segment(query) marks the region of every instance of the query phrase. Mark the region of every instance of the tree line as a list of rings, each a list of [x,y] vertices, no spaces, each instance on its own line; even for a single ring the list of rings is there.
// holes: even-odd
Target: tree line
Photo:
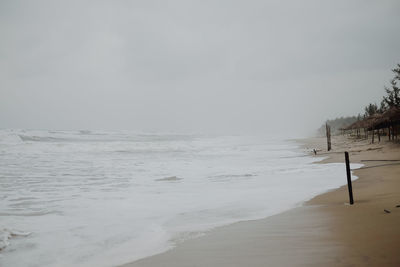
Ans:
[[[364,117],[368,117],[373,115],[376,114],[383,113],[388,110],[388,109],[393,107],[400,108],[400,87],[398,86],[398,82],[400,82],[400,63],[399,65],[398,63],[396,68],[392,69],[393,74],[394,72],[394,77],[391,79],[389,87],[385,86],[385,90],[386,94],[381,101],[379,106],[375,103],[371,103],[367,105],[364,109]]]
[[[359,113],[358,116],[342,117],[331,120],[327,120],[326,123],[331,126],[332,132],[335,134],[339,133],[340,129],[348,126],[358,120],[372,116],[376,114],[381,114],[393,107],[400,108],[400,89],[399,85],[400,83],[400,64],[396,64],[398,66],[391,70],[394,74],[394,77],[390,81],[390,85],[384,87],[386,95],[384,95],[378,107],[377,103],[371,103],[365,106],[363,114]],[[325,124],[318,129],[319,134],[325,135]]]

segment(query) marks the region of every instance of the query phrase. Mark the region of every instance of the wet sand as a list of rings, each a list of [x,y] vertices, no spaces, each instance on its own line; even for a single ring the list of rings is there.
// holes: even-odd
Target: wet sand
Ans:
[[[367,141],[359,141],[340,137],[334,140],[333,152],[346,150],[350,152],[350,161],[366,164],[364,168],[354,171],[354,175],[360,177],[353,185],[355,204],[351,206],[343,206],[343,199],[348,199],[347,186],[341,188],[316,197],[306,204],[311,205],[321,205],[324,210],[330,214],[332,218],[331,226],[332,234],[329,238],[344,245],[345,252],[341,257],[344,266],[400,266],[400,207],[396,207],[400,202],[400,161],[387,161],[391,160],[400,160],[400,145],[386,142],[371,144]],[[339,153],[332,153],[322,163],[343,161],[343,155]],[[315,139],[310,141],[307,146],[315,146],[325,140]],[[386,160],[384,161],[364,161],[366,160]],[[385,209],[391,212],[386,214]]]
[[[400,147],[384,141],[374,144],[364,141],[355,141],[342,137],[334,137],[332,152],[326,153],[325,138],[315,138],[300,140],[306,150],[320,149],[319,156],[329,157],[319,163],[344,162],[343,150],[349,151],[351,163],[363,163],[367,167],[353,172],[360,178],[353,182],[355,205],[348,205],[348,197],[347,186],[318,196],[309,201],[302,206],[280,214],[260,220],[241,222],[215,229],[201,237],[183,242],[172,250],[125,265],[123,267],[154,266],[301,266],[400,266],[400,208],[395,207],[400,204],[400,165],[393,161],[361,161],[365,160],[400,160]],[[384,209],[391,211],[387,214]]]

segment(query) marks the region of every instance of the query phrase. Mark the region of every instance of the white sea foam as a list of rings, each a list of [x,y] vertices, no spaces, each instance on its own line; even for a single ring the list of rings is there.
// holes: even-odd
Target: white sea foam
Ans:
[[[294,143],[281,140],[257,137],[177,135],[155,135],[82,131],[54,131],[0,130],[0,137],[0,254],[0,266],[113,266],[161,252],[174,246],[176,242],[195,236],[214,227],[239,221],[266,217],[286,210],[318,194],[346,183],[344,164],[310,164],[316,159],[306,156]],[[11,231],[6,229],[17,229],[24,232]]]
[[[28,232],[23,232],[21,231],[8,229],[0,227],[0,251],[5,249],[6,247],[10,245],[10,241],[12,238],[21,237],[25,237],[30,235],[32,233]]]

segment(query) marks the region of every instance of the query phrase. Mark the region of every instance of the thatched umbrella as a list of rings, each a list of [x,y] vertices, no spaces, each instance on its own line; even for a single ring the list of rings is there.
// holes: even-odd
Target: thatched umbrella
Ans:
[[[368,129],[369,130],[373,130],[380,129],[376,126],[380,125],[378,123],[383,120],[383,114],[381,114],[377,113],[377,114],[372,115],[364,119],[364,127]]]
[[[390,109],[383,113],[383,116],[385,116],[389,118],[392,122],[396,122],[399,123],[400,121],[400,108],[396,107],[395,107],[390,108]]]
[[[389,134],[389,140],[390,138],[390,133],[392,134],[392,138],[394,138],[395,134],[395,125],[399,125],[400,123],[400,109],[396,107],[393,107],[388,110],[382,114],[379,114],[370,120],[369,130],[380,129],[388,128]]]
[[[345,130],[351,130],[360,128],[358,126],[360,123],[360,121],[357,121],[353,123],[346,127]]]
[[[374,143],[375,132],[377,129],[378,139],[380,143],[380,128],[377,127],[378,124],[376,123],[381,120],[382,120],[382,118],[383,114],[376,113],[364,119],[364,128],[368,131],[372,131],[372,143]]]
[[[371,123],[370,128],[379,129],[386,128],[393,125],[398,124],[400,123],[400,109],[395,107],[393,107],[388,110],[382,114],[379,114],[373,118],[370,122]]]
[[[357,137],[358,135],[359,137],[360,133],[359,129],[362,128],[362,120],[358,120],[360,121],[357,121],[346,127],[345,130],[347,131],[351,130],[350,131],[356,130]]]
[[[356,130],[358,137],[360,134],[360,129],[364,129],[367,138],[367,131],[373,131],[373,137],[374,135],[374,131],[378,129],[378,136],[380,140],[380,134],[379,129],[389,128],[389,139],[391,132],[393,138],[396,130],[394,126],[400,125],[400,108],[393,107],[388,110],[382,114],[376,114],[355,122],[352,124],[344,128],[345,131]]]

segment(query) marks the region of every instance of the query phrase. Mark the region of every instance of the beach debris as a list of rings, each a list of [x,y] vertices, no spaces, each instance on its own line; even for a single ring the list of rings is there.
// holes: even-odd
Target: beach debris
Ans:
[[[391,211],[384,209],[384,212],[387,213],[391,213]]]
[[[315,149],[313,149],[314,154],[317,155],[317,150]]]
[[[400,205],[396,205],[396,208],[400,208]]]

